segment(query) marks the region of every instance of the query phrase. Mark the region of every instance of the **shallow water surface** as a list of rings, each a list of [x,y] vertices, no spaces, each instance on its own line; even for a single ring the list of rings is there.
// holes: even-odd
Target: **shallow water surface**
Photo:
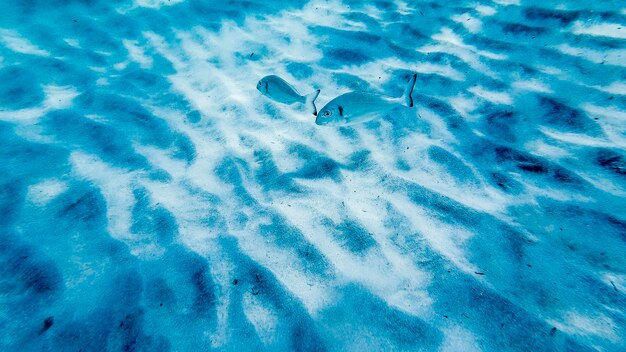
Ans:
[[[626,347],[626,4],[616,1],[348,1],[54,0],[0,1],[0,350],[7,351],[244,351],[275,350],[348,351],[624,351]],[[358,90],[400,97],[411,74],[417,73],[413,108],[400,106],[369,122],[347,126],[318,126],[306,107],[276,103],[255,89],[260,77],[278,74],[304,95],[320,88],[317,109],[341,94]]]

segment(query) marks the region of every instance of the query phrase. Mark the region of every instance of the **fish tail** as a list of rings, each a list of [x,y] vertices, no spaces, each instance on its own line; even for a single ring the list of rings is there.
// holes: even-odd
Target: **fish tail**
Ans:
[[[410,81],[409,81],[402,97],[403,97],[405,102],[408,107],[413,107],[414,105],[412,94],[416,81],[417,74],[413,73],[411,76]]]
[[[314,116],[317,116],[317,109],[315,104],[315,100],[316,100],[320,92],[320,89],[316,89],[314,92],[305,96],[305,104],[309,110],[313,113]]]

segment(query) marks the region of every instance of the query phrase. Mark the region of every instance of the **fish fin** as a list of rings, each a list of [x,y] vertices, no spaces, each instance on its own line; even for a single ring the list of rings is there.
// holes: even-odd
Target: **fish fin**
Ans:
[[[411,76],[410,80],[407,85],[402,97],[408,107],[413,107],[414,105],[412,94],[416,81],[417,74],[414,72]]]
[[[320,92],[320,89],[316,89],[314,92],[305,96],[305,103],[308,109],[312,112],[314,116],[317,116],[317,109],[315,104],[315,100],[316,100]]]

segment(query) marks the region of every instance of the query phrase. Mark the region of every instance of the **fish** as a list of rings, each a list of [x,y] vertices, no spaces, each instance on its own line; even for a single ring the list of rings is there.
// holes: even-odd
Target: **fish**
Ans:
[[[310,112],[312,112],[314,116],[317,116],[317,109],[315,103],[315,101],[319,95],[321,89],[317,89],[313,92],[306,95],[302,95],[292,86],[283,79],[275,75],[270,75],[260,79],[257,84],[257,88],[262,94],[275,101],[283,104],[292,105],[298,103],[304,104]]]
[[[319,112],[315,120],[316,125],[327,125],[331,126],[348,125],[369,121],[384,115],[399,106],[414,107],[412,93],[416,82],[417,74],[413,74],[407,85],[403,95],[397,98],[381,94],[365,92],[350,92],[339,96],[333,99],[324,106]]]

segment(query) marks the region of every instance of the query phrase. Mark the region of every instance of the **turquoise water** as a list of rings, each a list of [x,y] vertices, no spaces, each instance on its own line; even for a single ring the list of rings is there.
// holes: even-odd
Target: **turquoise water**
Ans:
[[[0,351],[325,351],[626,351],[626,4],[618,1],[280,1],[210,1],[188,0],[81,1],[5,0],[0,3]],[[278,75],[304,96],[320,88],[317,110],[344,93],[358,91],[400,98],[411,75],[417,74],[412,108],[398,104],[359,124],[321,126],[304,104],[283,104],[256,89],[263,76]],[[368,101],[344,103],[346,115],[366,105]]]

